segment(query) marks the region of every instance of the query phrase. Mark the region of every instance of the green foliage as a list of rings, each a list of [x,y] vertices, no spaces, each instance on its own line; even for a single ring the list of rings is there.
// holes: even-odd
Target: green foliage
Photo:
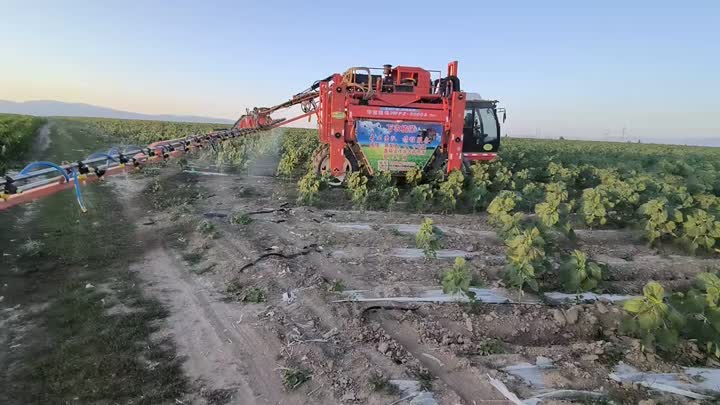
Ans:
[[[367,187],[368,180],[366,176],[359,172],[352,172],[347,178],[347,185],[349,194],[354,206],[360,209],[364,209],[366,207],[368,199],[368,185]]]
[[[422,249],[426,259],[433,259],[437,257],[437,251],[439,248],[439,238],[435,231],[432,219],[426,217],[421,224],[418,232],[416,236],[416,244],[417,248]]]
[[[720,238],[720,222],[716,221],[714,216],[701,209],[696,209],[692,214],[688,214],[682,226],[682,232],[681,237],[688,245],[693,252],[699,248],[706,250],[712,251],[716,244],[716,240]]]
[[[72,118],[72,120],[82,122],[97,129],[103,134],[130,142],[147,143],[163,140],[174,139],[197,134],[205,134],[217,129],[224,129],[229,127],[229,124],[174,122],[141,120],[107,119],[105,118]]]
[[[461,293],[473,299],[475,294],[471,294],[470,290],[471,276],[465,259],[461,257],[457,257],[454,262],[452,269],[443,273],[442,278],[442,284],[443,292],[447,294],[459,294]]]
[[[410,208],[416,211],[421,212],[426,211],[431,208],[434,200],[434,192],[431,184],[423,184],[414,187],[410,193]]]
[[[579,250],[575,250],[560,267],[560,279],[566,292],[577,293],[594,290],[602,279],[602,268],[596,263],[588,260],[586,254]]]
[[[658,282],[650,281],[643,289],[643,297],[633,299],[625,302],[623,307],[630,317],[623,324],[623,330],[642,339],[644,348],[658,348],[663,351],[672,351],[678,342],[679,330],[684,323],[684,319],[680,313],[664,302],[665,290]]]
[[[709,356],[720,359],[720,308],[718,308],[718,302],[717,287],[712,287],[704,286],[702,281],[697,281],[701,289],[692,289],[685,294],[679,293],[674,294],[670,299],[671,304],[684,314],[685,324],[682,329],[682,333],[683,337],[698,342],[700,347],[704,348]],[[713,277],[716,284],[720,281],[716,275],[708,273],[701,273],[697,278],[706,277]]]
[[[308,170],[312,162],[313,154],[319,146],[319,138],[316,130],[293,128],[288,128],[283,131],[280,143],[280,154],[281,158],[278,165],[277,174],[284,177],[291,177]]]
[[[565,202],[568,198],[568,193],[565,187],[564,183],[548,183],[546,187],[545,201],[535,206],[535,212],[543,226],[550,228],[557,228],[567,235],[574,235],[569,221],[569,216],[571,209],[571,204]]]
[[[550,162],[547,167],[548,173],[553,182],[560,182],[568,184],[574,183],[579,174],[579,170],[576,168],[568,168],[559,163],[554,162]]]
[[[493,199],[488,207],[487,211],[489,215],[489,220],[492,225],[499,228],[498,233],[504,238],[513,236],[520,232],[520,224],[524,217],[522,213],[518,212],[514,213],[512,212],[516,205],[516,203],[519,199],[516,193],[511,191],[502,191]]]
[[[591,226],[600,225],[605,225],[607,222],[607,209],[612,207],[611,203],[607,198],[602,191],[595,188],[588,188],[583,191],[582,200],[582,213],[587,225]]]
[[[397,187],[395,187],[391,173],[382,171],[378,173],[372,178],[371,187],[367,195],[367,202],[370,207],[376,209],[390,209],[395,203],[399,195],[399,191]]]
[[[492,182],[490,186],[491,191],[499,192],[500,190],[515,189],[512,172],[502,159],[498,158],[489,164],[490,178]]]
[[[542,183],[527,183],[521,190],[521,198],[518,199],[517,205],[519,210],[527,211],[531,210],[539,203],[543,201],[545,194]]]
[[[410,186],[415,186],[419,185],[422,180],[423,176],[423,172],[420,168],[414,167],[405,172],[405,177],[406,183]]]
[[[252,223],[253,219],[249,216],[246,214],[233,214],[230,219],[230,223],[234,225],[247,225],[251,223]]]
[[[321,187],[321,178],[313,171],[308,171],[301,179],[298,183],[298,203],[304,205],[316,205],[319,201],[319,195]]]
[[[345,289],[345,285],[342,280],[335,280],[330,286],[328,290],[332,292],[343,292]]]
[[[242,296],[241,294],[240,300],[244,302],[257,303],[265,302],[267,298],[265,291],[259,288],[255,287],[251,287],[244,290]]]
[[[709,356],[720,359],[720,278],[715,273],[701,273],[697,275],[695,283],[698,288],[692,288],[685,293],[674,293],[665,301],[665,292],[662,286],[655,282],[648,283],[643,290],[644,297],[626,301],[624,308],[629,315],[623,325],[623,332],[642,338],[644,348],[656,348],[664,352],[673,353],[680,337],[699,343]]]
[[[465,198],[470,207],[473,211],[484,209],[488,202],[488,200],[491,195],[489,188],[491,184],[490,176],[489,165],[485,164],[475,164],[470,167],[470,174],[467,180],[467,188],[465,192]]]
[[[683,216],[681,211],[677,209],[673,211],[673,218],[670,218],[669,213],[668,203],[667,199],[661,198],[657,198],[648,201],[641,206],[639,211],[645,218],[645,234],[648,240],[651,244],[658,239],[668,235],[675,236],[675,231],[677,228],[677,224],[683,222]]]
[[[20,159],[24,153],[28,151],[33,139],[42,125],[47,121],[43,118],[29,116],[0,114],[0,175],[4,174],[7,168],[7,163]]]
[[[283,368],[283,384],[287,390],[293,390],[297,388],[312,378],[312,374],[310,370],[300,367],[291,367],[287,368]]]
[[[520,232],[506,240],[507,258],[508,263],[505,270],[504,277],[506,281],[509,285],[522,291],[524,287],[528,287],[534,291],[539,291],[539,286],[536,279],[538,271],[544,267],[545,251],[545,241],[542,237],[538,228],[534,227],[531,229],[527,229]]]
[[[462,194],[464,178],[462,172],[458,170],[453,170],[445,181],[441,183],[436,195],[442,211],[446,213],[454,211],[459,197]]]

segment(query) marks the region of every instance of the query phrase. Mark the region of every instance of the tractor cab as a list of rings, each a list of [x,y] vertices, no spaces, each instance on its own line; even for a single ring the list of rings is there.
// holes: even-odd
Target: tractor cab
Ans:
[[[463,133],[463,155],[466,160],[490,160],[494,158],[500,147],[500,125],[497,115],[497,101],[491,100],[485,100],[475,93],[467,93]]]

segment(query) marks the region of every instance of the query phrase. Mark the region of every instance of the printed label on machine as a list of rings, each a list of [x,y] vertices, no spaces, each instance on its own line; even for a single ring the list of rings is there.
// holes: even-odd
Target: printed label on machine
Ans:
[[[427,163],[440,143],[443,125],[439,123],[382,121],[378,120],[357,120],[356,136],[366,158],[374,171],[380,171],[403,172],[416,167],[423,168]]]

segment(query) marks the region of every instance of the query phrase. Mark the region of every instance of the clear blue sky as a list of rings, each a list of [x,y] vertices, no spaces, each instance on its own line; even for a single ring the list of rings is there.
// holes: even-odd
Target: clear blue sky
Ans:
[[[89,103],[140,112],[236,117],[247,107],[279,103],[317,79],[352,66],[379,66],[385,63],[444,69],[448,61],[458,59],[463,88],[501,101],[510,116],[502,133],[586,138],[619,137],[624,126],[629,137],[651,139],[686,137],[720,138],[720,1],[604,1],[598,6],[585,6],[580,1],[439,1],[425,2],[259,1],[247,3],[228,1],[59,1],[5,0],[0,7],[0,100],[54,99]]]

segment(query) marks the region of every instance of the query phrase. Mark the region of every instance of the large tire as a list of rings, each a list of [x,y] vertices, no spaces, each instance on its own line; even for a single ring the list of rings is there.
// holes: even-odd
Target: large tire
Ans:
[[[313,169],[318,176],[322,176],[326,174],[330,174],[330,148],[328,144],[323,144],[318,148],[317,148],[313,156],[312,164]],[[346,147],[344,151],[345,163],[345,172],[342,176],[335,177],[338,181],[338,185],[342,184],[347,176],[352,173],[358,171],[359,167],[356,158],[350,149]]]

